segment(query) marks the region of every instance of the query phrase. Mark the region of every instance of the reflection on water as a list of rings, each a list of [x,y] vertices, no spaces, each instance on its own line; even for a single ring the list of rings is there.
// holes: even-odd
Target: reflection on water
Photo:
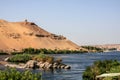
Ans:
[[[107,60],[114,59],[119,60],[120,62],[120,52],[110,52],[106,53],[95,53],[89,54],[91,53],[85,54],[53,54],[53,56],[57,57],[55,58],[61,57],[63,59],[63,63],[64,63],[71,66],[72,68],[69,70],[62,70],[64,69],[60,70],[56,70],[46,71],[42,71],[43,77],[42,75],[43,79],[44,80],[82,80],[82,74],[87,66],[88,66],[92,65],[94,61],[99,60],[104,60],[109,59]]]

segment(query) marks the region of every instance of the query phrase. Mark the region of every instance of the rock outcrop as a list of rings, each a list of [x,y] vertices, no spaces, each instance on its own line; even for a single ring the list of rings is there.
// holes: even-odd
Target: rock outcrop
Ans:
[[[24,68],[33,68],[34,69],[38,67],[37,65],[37,61],[33,60],[29,60],[24,66]]]
[[[14,64],[8,63],[4,65],[8,67],[20,68],[24,68],[31,69],[29,68],[34,69],[47,69],[45,70],[52,69],[70,69],[71,67],[62,63],[59,63],[55,62],[51,64],[52,63],[44,62],[38,62],[34,60],[30,60],[25,64],[20,64],[22,63],[18,64]]]

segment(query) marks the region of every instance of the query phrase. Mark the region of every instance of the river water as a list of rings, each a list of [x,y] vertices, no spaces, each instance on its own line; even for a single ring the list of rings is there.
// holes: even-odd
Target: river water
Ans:
[[[57,57],[62,58],[63,62],[64,63],[71,66],[71,69],[69,70],[63,70],[65,69],[59,70],[43,71],[42,72],[42,76],[43,80],[82,80],[82,74],[87,66],[88,66],[92,65],[94,61],[99,60],[108,60],[113,59],[113,60],[115,59],[120,61],[120,52],[107,52],[105,53],[93,53],[77,54],[54,54],[53,57],[54,55],[57,59]]]
[[[39,72],[41,73],[42,71],[42,80],[82,80],[82,75],[87,66],[88,66],[92,65],[94,61],[99,60],[109,60],[113,59],[111,60],[116,60],[120,61],[120,52],[108,52],[104,53],[92,53],[76,54],[53,54],[50,56],[54,56],[56,58],[62,58],[63,62],[62,60],[63,63],[71,66],[71,69],[69,70],[62,69],[58,70],[59,69],[55,70],[51,70],[47,71],[49,70],[46,71],[42,70],[37,70],[39,69],[35,70],[31,70],[35,73],[39,73]],[[4,60],[5,57],[7,57],[7,55],[3,56],[0,56],[0,59],[3,60]],[[0,66],[0,69],[3,69],[4,67],[5,66]]]

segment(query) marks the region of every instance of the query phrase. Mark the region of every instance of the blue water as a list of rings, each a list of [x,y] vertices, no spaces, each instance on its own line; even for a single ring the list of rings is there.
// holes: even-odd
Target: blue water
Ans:
[[[120,61],[120,52],[108,52],[106,53],[94,53],[90,54],[92,53],[80,54],[54,54],[53,56],[57,57],[56,58],[58,57],[63,59],[63,63],[64,63],[71,66],[72,68],[69,70],[63,70],[65,69],[59,70],[43,71],[42,72],[42,76],[43,80],[82,80],[82,74],[87,66],[88,66],[92,65],[94,61],[99,60],[106,60],[115,59],[119,61]]]
[[[93,53],[77,54],[52,54],[52,56],[54,56],[56,58],[62,58],[64,64],[70,65],[71,67],[71,69],[69,70],[61,69],[45,71],[43,70],[37,70],[39,69],[35,70],[31,70],[36,73],[37,73],[41,72],[40,73],[42,72],[42,80],[82,80],[82,75],[87,66],[88,66],[92,65],[94,61],[99,60],[111,60],[111,59],[120,61],[120,52],[107,52],[105,53]],[[4,66],[0,66],[0,69],[4,68]],[[1,56],[0,58],[1,60],[3,56]]]

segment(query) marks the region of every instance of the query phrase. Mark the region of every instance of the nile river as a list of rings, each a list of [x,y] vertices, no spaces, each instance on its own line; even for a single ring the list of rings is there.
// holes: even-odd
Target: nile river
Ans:
[[[92,65],[94,61],[99,60],[107,60],[114,59],[120,61],[120,52],[107,52],[105,53],[92,53],[76,54],[52,54],[52,56],[54,56],[56,58],[62,58],[64,64],[70,65],[71,67],[71,69],[69,70],[62,69],[58,70],[59,69],[55,70],[51,70],[47,71],[49,70],[46,71],[42,70],[37,70],[39,69],[35,70],[31,70],[36,73],[37,73],[41,72],[40,73],[42,72],[42,80],[82,80],[82,75],[87,66],[88,66]],[[5,56],[6,58],[7,56],[8,55],[2,56],[1,54],[0,59],[3,60]],[[0,66],[0,69],[4,68],[4,66]],[[22,71],[21,68],[20,71]]]
[[[61,57],[63,59],[63,63],[64,63],[71,66],[72,68],[69,70],[56,70],[46,71],[42,71],[42,76],[43,80],[82,80],[82,74],[87,66],[88,66],[92,65],[94,61],[99,60],[106,60],[115,59],[120,61],[120,52],[107,52],[105,53],[94,53],[78,54],[54,54],[53,56],[57,57]]]

